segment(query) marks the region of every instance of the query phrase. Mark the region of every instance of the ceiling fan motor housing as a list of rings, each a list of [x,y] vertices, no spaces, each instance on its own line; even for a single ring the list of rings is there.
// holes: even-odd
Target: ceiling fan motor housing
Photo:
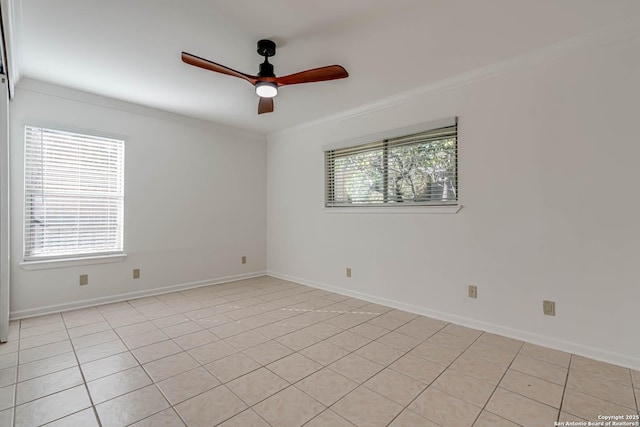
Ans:
[[[264,39],[257,42],[257,50],[258,54],[262,56],[269,57],[275,56],[276,52],[276,45],[274,41]]]

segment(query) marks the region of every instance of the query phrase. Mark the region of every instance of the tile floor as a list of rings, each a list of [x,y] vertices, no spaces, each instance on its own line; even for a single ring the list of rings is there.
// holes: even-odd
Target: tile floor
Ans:
[[[599,415],[638,415],[640,396],[640,372],[623,368],[351,298],[268,277],[190,290],[11,322],[10,342],[0,345],[0,426],[185,426],[303,426],[313,427],[370,426],[553,426],[555,421],[596,421]]]

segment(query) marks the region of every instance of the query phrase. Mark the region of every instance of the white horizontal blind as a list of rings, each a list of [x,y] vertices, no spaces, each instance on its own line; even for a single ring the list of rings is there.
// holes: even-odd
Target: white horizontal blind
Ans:
[[[457,138],[457,120],[454,125],[356,146],[325,151],[325,177],[326,207],[357,206],[384,206],[449,205],[456,204],[458,199]]]
[[[25,261],[34,260],[120,253],[123,253],[124,140],[113,139],[30,126],[25,128]]]

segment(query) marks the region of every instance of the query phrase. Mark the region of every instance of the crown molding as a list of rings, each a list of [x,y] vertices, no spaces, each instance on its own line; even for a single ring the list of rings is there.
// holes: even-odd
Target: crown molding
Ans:
[[[101,107],[114,110],[123,111],[132,114],[174,122],[189,126],[203,128],[218,133],[259,142],[266,142],[265,135],[260,133],[238,128],[223,124],[191,117],[149,107],[74,89],[38,80],[27,78],[23,78],[16,87],[17,90],[23,90]]]
[[[345,121],[375,112],[411,102],[421,97],[451,90],[505,74],[532,67],[539,64],[596,48],[605,45],[640,36],[640,18],[635,17],[614,25],[612,25],[531,51],[510,58],[487,66],[482,67],[447,78],[358,107],[267,134],[268,140],[313,127],[324,124]]]

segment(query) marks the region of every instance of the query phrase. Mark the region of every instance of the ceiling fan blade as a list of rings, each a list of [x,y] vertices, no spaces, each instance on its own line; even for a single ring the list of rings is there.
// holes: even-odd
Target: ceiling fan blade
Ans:
[[[184,52],[182,52],[182,61],[190,65],[191,65],[208,70],[236,77],[243,79],[251,83],[251,84],[255,84],[258,78],[255,76],[248,75],[200,57]]]
[[[273,98],[267,98],[261,97],[259,101],[258,108],[258,114],[269,113],[274,111],[274,102]]]
[[[274,80],[279,86],[313,82],[317,82],[340,79],[348,77],[348,73],[341,65],[332,65],[308,70],[286,76],[275,78]]]

